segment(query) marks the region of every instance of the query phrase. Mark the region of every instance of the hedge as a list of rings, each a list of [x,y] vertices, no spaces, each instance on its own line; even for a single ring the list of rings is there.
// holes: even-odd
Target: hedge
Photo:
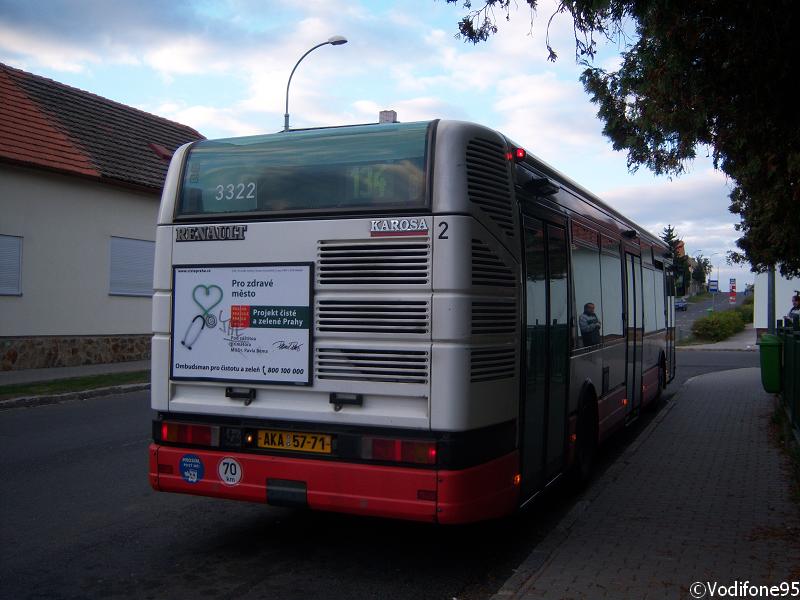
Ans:
[[[696,320],[692,326],[692,331],[695,336],[702,339],[714,341],[721,341],[740,331],[744,330],[745,326],[745,320],[741,312],[737,310],[730,310],[721,312],[715,312],[707,316]]]
[[[735,311],[739,313],[745,323],[752,323],[754,316],[754,305],[751,303],[747,304],[743,304],[735,308]]]

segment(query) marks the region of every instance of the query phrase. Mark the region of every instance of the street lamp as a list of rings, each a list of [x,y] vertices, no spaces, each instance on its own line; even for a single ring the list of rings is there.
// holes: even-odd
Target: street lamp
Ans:
[[[329,44],[336,46],[346,44],[348,40],[342,36],[333,36],[325,42],[315,45],[303,54],[297,62],[292,70],[287,84],[286,93],[286,101],[284,119],[284,131],[289,131],[289,111],[288,107],[289,99],[289,87],[295,71],[304,58],[310,53],[320,47]]]
[[[719,264],[717,260],[712,263],[712,269],[715,265],[717,269],[717,292],[713,293],[712,298],[712,311],[715,311],[715,306],[716,296],[719,290],[720,285],[719,272]],[[722,252],[714,252],[709,255],[709,259],[714,256],[722,254]]]

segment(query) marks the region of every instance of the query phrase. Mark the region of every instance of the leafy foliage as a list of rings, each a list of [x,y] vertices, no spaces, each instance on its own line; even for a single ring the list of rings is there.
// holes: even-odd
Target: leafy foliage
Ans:
[[[752,323],[754,319],[754,305],[752,302],[748,304],[743,303],[739,306],[734,309],[740,314],[745,324],[746,323]]]
[[[731,310],[721,312],[715,312],[705,317],[700,318],[695,321],[692,326],[692,331],[695,336],[702,339],[714,341],[720,341],[726,339],[734,334],[744,330],[745,322],[742,315],[739,311]]]
[[[758,3],[751,0],[561,0],[555,13],[569,12],[574,22],[576,59],[587,67],[580,78],[604,122],[604,132],[615,149],[627,151],[628,167],[633,171],[643,165],[657,174],[680,175],[699,149],[711,148],[715,166],[731,177],[730,211],[740,216],[738,250],[728,255],[733,262],[750,262],[754,270],[763,271],[778,263],[784,276],[800,276],[800,116],[792,92],[797,75],[796,60],[800,46],[796,25],[800,20],[800,4],[791,0]],[[469,1],[461,3],[469,12],[459,23],[460,36],[477,44],[496,32],[496,12],[508,19],[510,0],[487,0],[476,10]],[[598,36],[620,41],[622,28],[628,21],[635,26],[636,38],[622,50],[622,64],[616,72],[592,66]],[[557,55],[547,42],[549,56],[553,61]],[[537,0],[526,0],[533,12]]]
[[[713,269],[709,258],[703,256],[702,253],[698,253],[696,257],[694,257],[695,262],[695,266],[692,272],[692,279],[703,285],[706,281],[706,277]]]

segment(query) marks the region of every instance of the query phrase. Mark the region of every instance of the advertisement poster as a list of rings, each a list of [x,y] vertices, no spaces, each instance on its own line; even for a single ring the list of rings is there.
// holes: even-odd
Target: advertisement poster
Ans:
[[[175,267],[173,285],[173,332],[171,378],[176,379],[196,379],[249,383],[310,384],[310,351],[312,320],[311,293],[311,264],[285,264],[281,265],[240,265]]]

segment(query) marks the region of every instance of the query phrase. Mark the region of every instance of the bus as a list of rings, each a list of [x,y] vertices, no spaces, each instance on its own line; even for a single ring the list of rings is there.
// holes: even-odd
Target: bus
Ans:
[[[587,478],[599,443],[638,417],[674,376],[674,290],[669,246],[500,133],[478,124],[448,120],[300,129],[268,135],[193,142],[175,151],[165,182],[157,226],[154,277],[152,360],[153,441],[149,449],[149,481],[155,490],[451,525],[495,518],[513,513],[562,476]]]

